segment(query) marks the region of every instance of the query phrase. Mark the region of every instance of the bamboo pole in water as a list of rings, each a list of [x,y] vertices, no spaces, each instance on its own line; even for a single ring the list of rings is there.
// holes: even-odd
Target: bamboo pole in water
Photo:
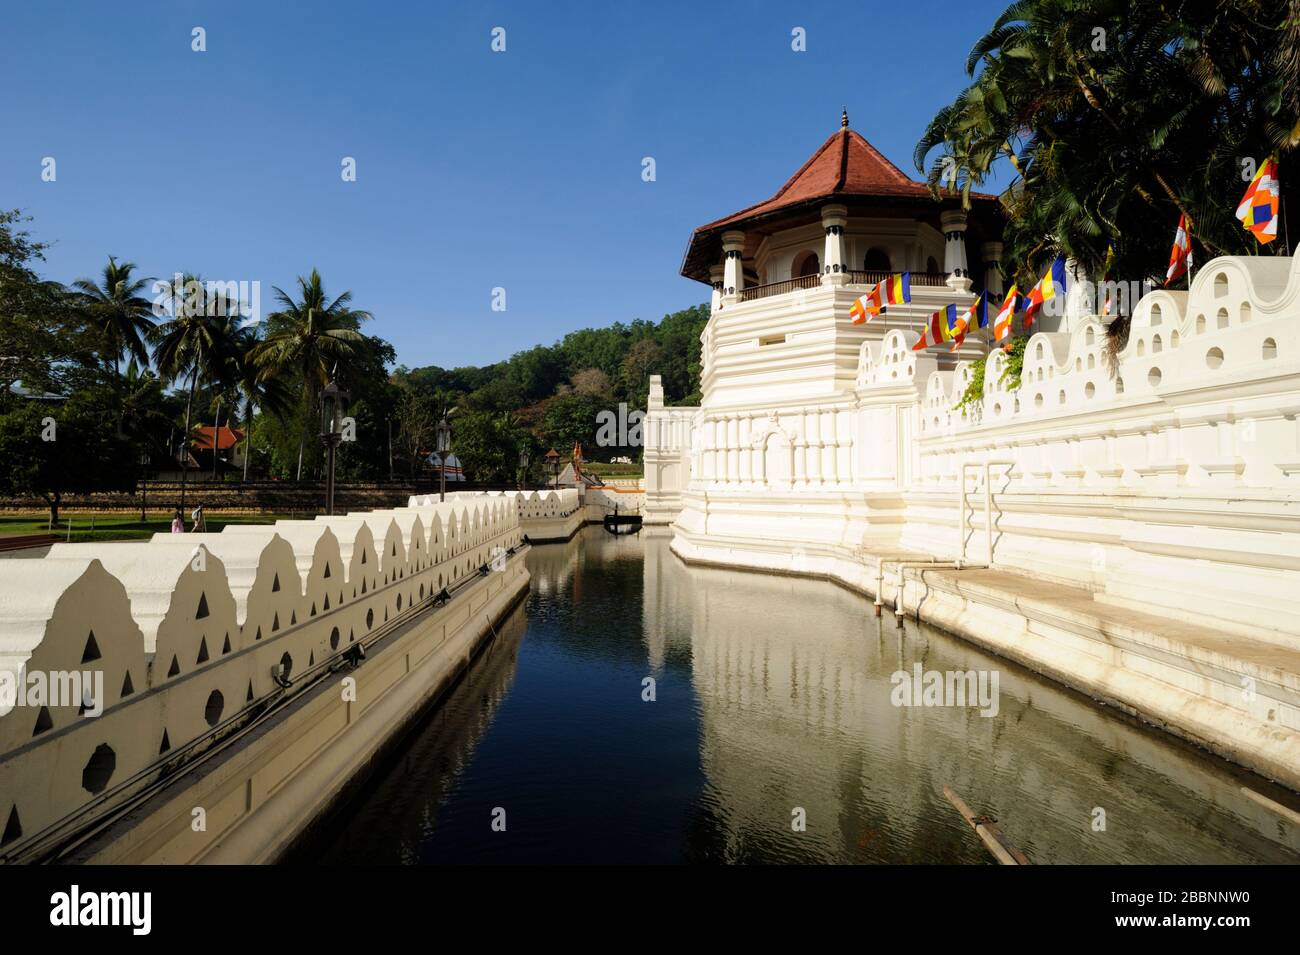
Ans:
[[[945,796],[974,830],[984,844],[1001,865],[1027,865],[1031,864],[1027,857],[1009,842],[993,820],[985,818],[978,818],[964,801],[950,787],[945,786],[943,791]]]

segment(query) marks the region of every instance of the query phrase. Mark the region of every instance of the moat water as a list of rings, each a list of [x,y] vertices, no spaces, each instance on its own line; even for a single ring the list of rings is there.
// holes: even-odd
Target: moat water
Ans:
[[[326,863],[990,863],[991,856],[942,793],[948,785],[977,813],[995,817],[1006,837],[1035,863],[1235,863],[1300,861],[1300,832],[1280,815],[1245,794],[1244,786],[1295,809],[1297,797],[1004,660],[931,628],[874,617],[869,600],[827,582],[687,566],[670,552],[668,538],[646,534],[620,537],[590,526],[567,544],[533,546],[528,556],[533,590],[471,667],[382,769],[302,854],[302,860]],[[926,672],[973,671],[997,677],[997,714],[985,717],[978,706],[900,706],[895,673],[913,674],[916,663]]]

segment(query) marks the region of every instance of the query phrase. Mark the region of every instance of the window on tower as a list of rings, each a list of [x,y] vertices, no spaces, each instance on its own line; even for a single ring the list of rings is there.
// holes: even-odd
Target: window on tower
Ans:
[[[816,252],[806,251],[796,255],[793,265],[793,277],[801,277],[819,275],[821,271],[820,261]]]
[[[891,272],[891,261],[887,252],[877,247],[872,247],[866,254],[863,267],[865,271]]]

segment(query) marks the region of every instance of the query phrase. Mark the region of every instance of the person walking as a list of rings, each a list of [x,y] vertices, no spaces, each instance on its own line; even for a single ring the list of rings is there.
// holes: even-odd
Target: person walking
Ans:
[[[185,529],[181,509],[177,506],[171,524],[171,533],[176,534],[184,533]]]
[[[206,533],[207,529],[202,505],[198,505],[192,513],[192,532],[197,533]]]

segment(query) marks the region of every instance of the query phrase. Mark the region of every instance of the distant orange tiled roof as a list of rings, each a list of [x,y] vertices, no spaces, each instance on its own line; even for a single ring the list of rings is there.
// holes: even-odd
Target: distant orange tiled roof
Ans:
[[[243,432],[237,429],[232,429],[227,426],[222,426],[218,433],[218,449],[229,449],[245,438]],[[201,426],[195,429],[195,436],[193,442],[193,447],[198,450],[211,450],[213,445],[213,428],[209,426]]]

